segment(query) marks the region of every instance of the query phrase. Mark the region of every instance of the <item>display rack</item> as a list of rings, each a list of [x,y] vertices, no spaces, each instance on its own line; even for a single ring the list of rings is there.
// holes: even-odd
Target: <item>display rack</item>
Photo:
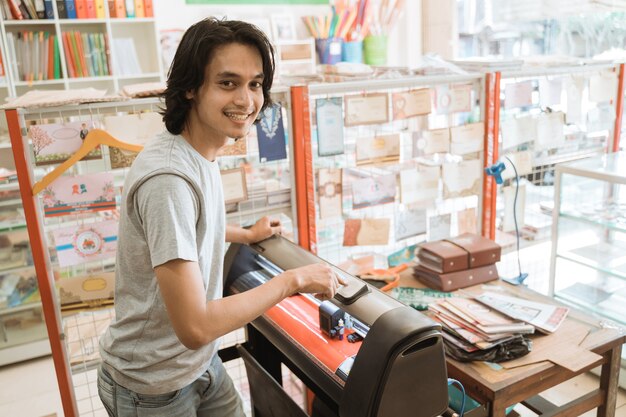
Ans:
[[[556,167],[555,190],[555,206],[553,216],[552,250],[550,274],[550,295],[587,311],[626,325],[626,155],[623,151],[559,165]]]
[[[607,63],[573,66],[541,67],[492,73],[486,76],[494,85],[490,96],[495,108],[488,134],[495,137],[492,163],[499,160],[505,163],[504,185],[497,188],[490,178],[493,193],[485,191],[483,234],[499,243],[505,248],[500,269],[501,276],[518,276],[518,268],[513,210],[515,191],[515,175],[507,156],[513,161],[520,175],[520,188],[516,209],[523,258],[527,256],[533,259],[532,263],[522,261],[522,268],[530,275],[541,291],[546,292],[549,267],[548,263],[538,261],[540,253],[545,253],[550,242],[554,171],[556,164],[610,152],[618,146],[623,100],[623,67]]]
[[[28,232],[33,251],[33,259],[41,295],[41,305],[50,344],[65,416],[95,416],[103,412],[96,385],[96,370],[99,363],[98,339],[114,316],[110,303],[91,300],[78,306],[71,305],[69,309],[61,308],[58,285],[74,277],[110,275],[115,269],[114,256],[82,263],[62,265],[60,251],[65,249],[56,239],[65,228],[79,229],[84,226],[95,227],[117,219],[122,185],[129,167],[114,167],[113,148],[101,145],[101,159],[77,161],[59,180],[68,176],[102,173],[112,174],[116,209],[91,213],[75,212],[65,216],[53,217],[44,215],[46,191],[33,196],[34,184],[58,165],[47,165],[45,170],[34,170],[36,158],[33,152],[32,126],[58,123],[68,127],[72,123],[89,123],[89,127],[106,128],[108,132],[117,130],[110,119],[136,115],[143,118],[158,111],[163,104],[157,99],[138,99],[129,101],[33,109],[12,109],[6,111]],[[293,169],[288,143],[283,143],[287,151],[286,157],[270,162],[262,162],[252,134],[242,155],[236,152],[218,158],[222,172],[239,167],[244,173],[249,197],[227,205],[227,221],[231,224],[250,225],[264,214],[280,219],[289,234],[293,229],[291,173]],[[272,91],[273,100],[282,106],[285,140],[291,138],[289,122],[290,98],[287,89]],[[243,332],[235,332],[227,338],[234,343],[243,341]],[[123,130],[131,131],[128,121],[118,120]]]
[[[387,268],[389,254],[405,250],[411,252],[415,243],[434,238],[444,238],[465,230],[465,222],[472,223],[476,233],[480,231],[484,133],[481,104],[483,99],[483,77],[471,74],[464,76],[431,76],[339,82],[292,87],[294,135],[294,158],[296,166],[296,188],[300,245],[335,264],[371,255],[376,268]],[[436,152],[424,151],[421,146],[438,136],[431,132],[441,129],[445,142],[448,129],[470,124],[479,124],[478,142],[479,148],[462,156],[450,154],[449,146]],[[468,162],[477,166],[474,174],[478,185],[474,191],[463,190],[460,197],[444,191],[443,170],[455,168]],[[362,225],[370,219],[382,219],[386,237],[379,242],[352,242],[354,236],[345,237],[346,221],[360,221]],[[329,151],[321,149],[320,141],[328,141],[318,124],[320,103],[330,103],[340,106],[329,116],[336,129],[331,141],[343,140],[343,150],[330,151],[332,155],[322,156]],[[376,115],[380,120],[361,122],[347,120],[353,117],[361,117],[345,107],[373,96],[387,101]],[[363,142],[378,138],[398,135],[398,153],[389,157],[376,155],[363,159]],[[434,187],[431,179],[431,195],[424,198],[418,196],[414,199],[410,196],[412,189],[405,185],[425,172],[434,175]],[[422,98],[415,98],[424,108],[406,118],[395,113],[394,104],[413,93]],[[329,194],[342,194],[334,213],[326,216],[320,202],[320,193],[326,198]],[[462,90],[467,94],[467,108],[455,111],[448,100]],[[442,216],[448,216],[449,226],[447,232],[435,236],[434,223]],[[399,229],[405,227],[397,219],[405,215],[411,227],[407,235],[399,235]],[[330,183],[324,178],[320,183],[320,173],[327,175],[325,170],[341,170]],[[368,194],[354,188],[363,186],[365,178],[377,192]],[[387,186],[379,183],[381,177],[388,177]],[[458,218],[461,212],[466,216],[463,226]],[[387,195],[378,195],[382,187],[387,187]],[[453,161],[450,166],[441,167],[442,161]],[[417,222],[422,222],[423,230],[418,230]]]

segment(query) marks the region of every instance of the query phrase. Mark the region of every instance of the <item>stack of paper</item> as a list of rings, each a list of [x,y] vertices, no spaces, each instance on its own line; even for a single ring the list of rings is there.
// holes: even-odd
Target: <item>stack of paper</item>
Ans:
[[[470,298],[454,297],[440,300],[429,306],[433,318],[442,324],[444,331],[444,336],[448,342],[469,352],[488,349],[510,339],[516,335],[534,333],[534,327],[518,320],[512,319]]]

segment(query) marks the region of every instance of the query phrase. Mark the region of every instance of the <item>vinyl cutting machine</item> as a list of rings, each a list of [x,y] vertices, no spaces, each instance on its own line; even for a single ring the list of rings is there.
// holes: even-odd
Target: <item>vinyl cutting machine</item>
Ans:
[[[346,337],[337,338],[321,330],[320,326],[329,316],[321,313],[319,302],[309,296],[299,295],[289,297],[252,322],[249,328],[249,341],[253,354],[258,336],[250,338],[250,331],[260,334],[276,350],[258,361],[265,366],[279,357],[326,405],[333,414],[342,417],[430,417],[441,414],[447,408],[448,400],[446,367],[440,326],[414,309],[404,305],[355,277],[335,268],[346,283],[331,301],[339,309],[345,313]],[[283,271],[325,261],[284,238],[275,236],[252,246],[232,244],[225,257],[225,295],[242,292],[260,285]]]

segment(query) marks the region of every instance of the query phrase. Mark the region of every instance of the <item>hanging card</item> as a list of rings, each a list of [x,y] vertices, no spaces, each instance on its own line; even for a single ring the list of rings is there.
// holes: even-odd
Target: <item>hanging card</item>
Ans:
[[[534,150],[536,151],[559,148],[564,145],[565,141],[564,131],[565,115],[561,112],[556,112],[552,113],[543,113],[538,116],[537,121],[537,138],[534,145]]]
[[[148,112],[146,113],[110,116],[104,117],[104,129],[115,138],[127,143],[139,145],[144,145],[157,135],[165,130],[165,126],[161,114],[154,112]],[[109,148],[111,165],[112,169],[129,167],[137,156],[137,153],[113,147]]]
[[[448,153],[450,150],[450,128],[440,128],[442,129],[425,130],[421,132],[421,137],[418,137],[417,142],[417,148],[418,156],[431,155],[435,153]]]
[[[587,79],[583,76],[573,76],[566,78],[566,85],[567,101],[566,122],[569,124],[580,124],[584,122],[582,107],[583,92],[586,84]]]
[[[400,155],[400,134],[390,134],[373,137],[358,138],[356,142],[356,164],[359,165],[372,164],[388,162],[398,162]]]
[[[442,164],[443,198],[454,198],[480,194],[481,187],[482,169],[481,161],[477,159],[473,160],[466,160],[459,163],[446,163]]]
[[[483,150],[484,140],[484,124],[479,122],[480,123],[472,123],[460,126],[450,128],[450,153],[458,155],[466,155],[464,154],[479,152]]]
[[[439,194],[440,167],[436,166],[434,167],[422,167],[418,170],[414,169],[404,170],[400,172],[400,199],[402,204],[413,204],[418,203],[425,204],[429,204],[435,200]]]
[[[375,94],[345,96],[345,126],[352,126],[384,123],[388,121],[388,94],[384,93],[373,93]]]
[[[467,112],[471,110],[472,85],[457,85],[453,86],[445,85],[440,85],[435,88],[435,106],[437,114],[448,114],[458,112]]]
[[[430,242],[439,240],[449,238],[451,234],[451,214],[444,214],[442,215],[433,216],[428,218],[428,240]]]
[[[617,92],[617,77],[615,72],[611,71],[606,71],[599,74],[591,76],[589,80],[589,100],[596,103],[607,102],[614,100]]]
[[[343,109],[341,96],[327,99],[316,99],[316,118],[318,145],[318,156],[327,156],[343,154],[344,150],[343,123]]]
[[[521,152],[509,153],[504,156],[508,157],[512,161],[515,166],[517,173],[520,177],[526,175],[531,174],[533,169],[532,162],[532,155],[531,151],[519,151]],[[510,161],[503,156],[500,160],[505,164],[505,168],[502,172],[502,178],[504,179],[515,178],[515,171],[512,166]]]
[[[505,85],[504,105],[505,109],[511,109],[520,107],[524,107],[532,105],[533,81],[522,81],[524,82],[509,83]]]
[[[286,138],[282,114],[282,108],[280,104],[275,104],[266,108],[256,126],[260,162],[266,162],[285,159],[287,158],[286,143]]]
[[[426,233],[427,229],[427,211],[424,209],[414,209],[412,210],[405,210],[396,212],[394,218],[395,223],[394,227],[395,239],[397,241],[422,234]]]
[[[224,198],[225,204],[230,204],[240,202],[248,199],[245,174],[243,167],[233,169],[220,171],[223,188]]]
[[[72,226],[54,230],[52,232],[55,244],[59,266],[64,267],[115,257],[117,245],[118,221],[107,221],[105,222],[96,223],[80,226],[81,227]]]
[[[54,217],[72,214],[79,212],[89,212],[107,210],[111,210],[116,208],[114,180],[112,173],[99,173],[76,176],[61,176],[54,181],[40,193],[44,209],[45,217]]]
[[[502,149],[512,148],[527,142],[533,142],[537,136],[537,119],[534,115],[522,116],[524,117],[504,119],[501,123]]]
[[[396,193],[396,174],[392,174],[370,178],[366,178],[355,180],[352,184],[353,209],[357,209],[394,202]]]
[[[387,218],[382,218],[380,219],[346,219],[344,227],[344,233],[343,246],[360,246],[383,245],[387,245],[389,238],[390,220]]]
[[[342,169],[332,169],[320,168],[318,171],[318,197],[320,212],[320,218],[340,217],[342,214]]]
[[[393,93],[392,98],[393,120],[399,120],[421,115],[429,114],[431,111],[431,96],[430,89],[426,88],[427,89],[419,89],[406,92]]]
[[[464,210],[457,212],[457,235],[460,235],[464,233],[470,233],[475,234],[477,231],[477,223],[476,208],[469,208]]]
[[[91,121],[85,121],[81,122],[70,122],[62,124],[50,124],[32,125],[29,129],[29,135],[31,139],[36,165],[44,165],[61,163],[71,157],[81,146],[84,139],[90,130],[96,127],[95,123]],[[101,157],[101,151],[99,146],[82,159],[97,159]]]
[[[563,85],[562,79],[560,78],[553,79],[541,78],[539,81],[539,92],[540,106],[543,108],[550,107],[561,104],[561,96]]]

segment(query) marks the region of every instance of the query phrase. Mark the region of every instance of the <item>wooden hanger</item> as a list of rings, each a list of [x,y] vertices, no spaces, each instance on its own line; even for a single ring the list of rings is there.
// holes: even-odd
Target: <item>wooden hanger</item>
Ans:
[[[38,182],[34,184],[32,194],[36,195],[43,190],[72,166],[79,161],[99,145],[104,145],[134,152],[140,152],[144,146],[126,143],[116,139],[104,130],[98,129],[94,129],[89,132],[80,148],[68,159],[58,166],[52,171],[46,175]]]

